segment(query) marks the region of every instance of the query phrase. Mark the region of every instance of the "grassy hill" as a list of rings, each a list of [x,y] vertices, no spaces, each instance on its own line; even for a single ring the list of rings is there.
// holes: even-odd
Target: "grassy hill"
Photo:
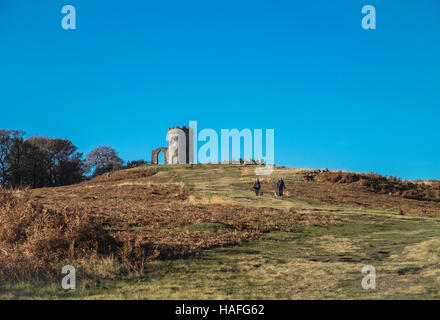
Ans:
[[[261,177],[263,195],[256,197],[252,190],[255,166],[238,165],[159,165],[120,171],[73,186],[19,191],[3,195],[3,205],[0,214],[0,275],[2,270],[0,298],[56,298],[239,299],[351,299],[440,298],[440,204],[435,183],[433,188],[417,185],[410,188],[395,180],[390,190],[387,181],[380,182],[380,188],[372,188],[370,183],[347,181],[318,175],[316,182],[304,182],[304,170],[277,167],[272,175]],[[77,290],[66,292],[60,288],[61,265],[72,264],[77,268]],[[374,265],[377,275],[377,290],[365,290],[361,288],[362,268],[366,265]],[[287,186],[286,196],[281,199],[274,196],[276,180],[282,176]]]

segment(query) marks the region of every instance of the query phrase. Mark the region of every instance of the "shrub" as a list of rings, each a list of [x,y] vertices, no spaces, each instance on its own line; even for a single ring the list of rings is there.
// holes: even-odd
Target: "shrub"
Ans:
[[[83,257],[96,257],[102,253],[107,253],[111,251],[112,238],[108,236],[107,232],[87,214],[78,208],[74,209],[64,208],[57,211],[45,208],[36,202],[26,200],[26,195],[18,195],[13,191],[0,190],[0,280],[26,280],[42,278],[53,278],[55,271],[55,263],[68,259],[75,259]]]
[[[339,171],[337,172],[321,172],[318,177],[322,181],[344,184],[349,184],[364,187],[373,192],[385,194],[391,194],[410,199],[433,201],[440,201],[440,184],[431,181],[430,183],[405,181],[395,177],[388,177],[375,173],[369,173],[371,174],[346,172]]]

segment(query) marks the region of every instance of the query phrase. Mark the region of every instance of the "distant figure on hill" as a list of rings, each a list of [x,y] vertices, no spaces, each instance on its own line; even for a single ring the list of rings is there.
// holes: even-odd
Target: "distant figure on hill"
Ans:
[[[255,191],[257,197],[258,195],[259,197],[260,192],[260,189],[261,185],[259,179],[257,178],[254,183],[254,186],[253,187]]]
[[[283,196],[283,190],[285,189],[285,185],[283,180],[281,177],[277,183],[278,192],[278,196],[281,197]]]
[[[308,182],[310,178],[309,174],[306,174],[305,177],[305,181],[307,181]]]

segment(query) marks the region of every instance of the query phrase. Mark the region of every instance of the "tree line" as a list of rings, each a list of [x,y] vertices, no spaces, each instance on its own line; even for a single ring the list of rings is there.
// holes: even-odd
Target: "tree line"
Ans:
[[[24,138],[25,132],[20,130],[8,130],[0,129],[0,186],[4,188],[17,188],[28,186],[32,188],[62,186],[80,182],[87,178],[87,174],[94,176],[127,167],[131,167],[143,164],[143,160],[131,162],[124,166],[124,161],[119,157],[114,149],[108,146],[102,146],[92,150],[83,160],[83,154],[79,152],[77,147],[69,140],[34,136],[27,139]]]

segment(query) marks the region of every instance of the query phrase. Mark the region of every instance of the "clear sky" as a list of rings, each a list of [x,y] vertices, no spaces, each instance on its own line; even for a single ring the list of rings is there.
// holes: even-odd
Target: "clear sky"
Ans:
[[[391,175],[407,178],[440,179],[440,0],[334,0],[295,1],[291,0],[163,0],[158,1],[64,0],[0,0],[0,128],[25,130],[29,136],[35,134],[69,139],[85,153],[100,145],[112,145],[125,160],[150,159],[152,149],[166,145],[165,136],[168,127],[187,124],[191,120],[197,120],[199,128],[275,129],[275,163],[295,167],[342,169]],[[67,4],[76,6],[77,30],[61,29],[61,7]],[[372,4],[377,10],[377,29],[365,31],[361,28],[362,6]]]

